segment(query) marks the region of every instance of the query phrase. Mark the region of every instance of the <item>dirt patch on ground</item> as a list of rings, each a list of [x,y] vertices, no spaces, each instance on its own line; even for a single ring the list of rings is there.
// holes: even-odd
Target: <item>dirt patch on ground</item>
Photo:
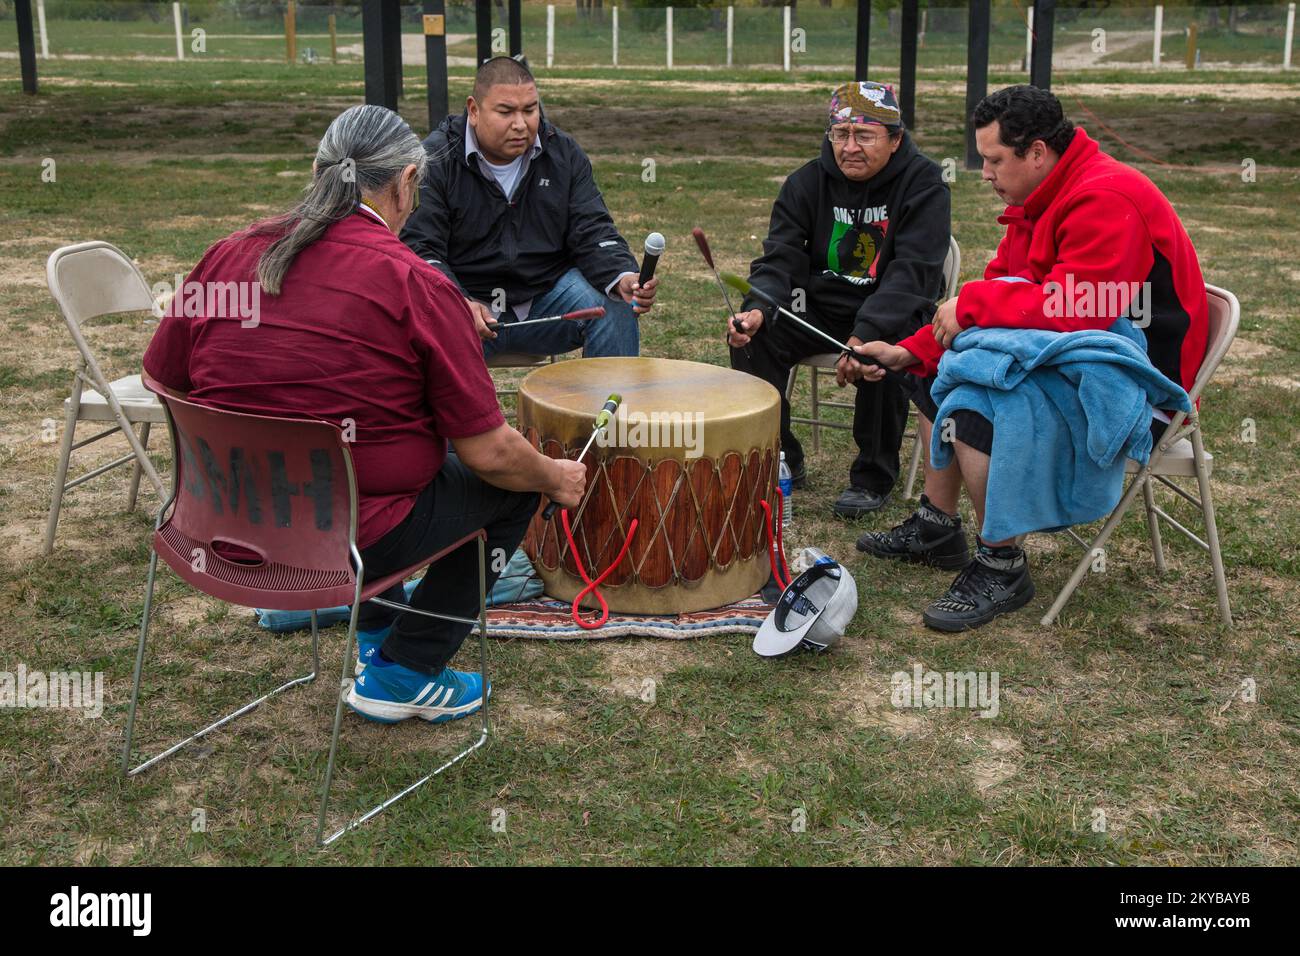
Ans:
[[[1214,381],[1219,384],[1230,383],[1249,378],[1255,381],[1257,363],[1262,360],[1272,358],[1281,352],[1277,347],[1238,336],[1234,340],[1215,375]]]
[[[987,741],[988,753],[980,757],[971,764],[969,770],[974,786],[979,792],[984,793],[993,789],[1016,775],[1020,768],[1019,754],[1022,748],[1019,740],[1008,736],[994,736]]]

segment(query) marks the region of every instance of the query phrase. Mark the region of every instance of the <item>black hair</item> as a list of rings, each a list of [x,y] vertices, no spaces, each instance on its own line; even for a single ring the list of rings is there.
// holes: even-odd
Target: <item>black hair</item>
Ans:
[[[1012,148],[1018,157],[1023,157],[1034,141],[1041,140],[1059,156],[1065,153],[1074,137],[1074,125],[1065,117],[1059,99],[1049,91],[1028,85],[1015,85],[990,93],[977,105],[971,115],[971,122],[977,130],[997,121],[1001,144]]]
[[[523,57],[516,58],[502,55],[493,57],[485,61],[477,70],[473,90],[473,96],[476,101],[482,101],[493,86],[500,85],[522,85],[535,84],[535,79]]]

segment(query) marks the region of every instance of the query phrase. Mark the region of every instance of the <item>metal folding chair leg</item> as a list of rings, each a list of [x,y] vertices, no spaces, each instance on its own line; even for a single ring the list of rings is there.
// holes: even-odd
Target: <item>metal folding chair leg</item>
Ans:
[[[1100,532],[1085,550],[1066,584],[1062,589],[1048,611],[1041,620],[1042,625],[1051,625],[1088,572],[1093,561],[1095,550],[1103,547],[1128,511],[1143,485],[1150,480],[1150,468],[1148,464],[1132,481],[1118,504],[1107,518]]]
[[[156,551],[151,551],[141,632],[135,666],[131,701],[122,756],[122,772],[128,776],[137,775],[211,732],[256,708],[262,703],[294,686],[314,680],[319,670],[318,624],[317,613],[312,611],[312,642],[313,668],[310,674],[293,679],[220,719],[130,770],[131,747],[138,704],[158,560]]]
[[[815,455],[820,452],[821,415],[821,407],[819,379],[819,370],[813,366],[810,370],[810,381],[812,416],[812,427],[813,450]]]
[[[1226,583],[1226,578],[1212,499],[1210,477],[1205,465],[1205,455],[1200,428],[1192,433],[1191,440],[1194,447],[1194,459],[1200,495],[1200,500],[1215,584],[1218,607],[1222,621],[1231,628],[1233,623]]]
[[[49,555],[52,551],[63,497],[66,491],[67,476],[73,444],[79,404],[79,393],[74,393],[68,404],[52,494],[43,553]]]
[[[1161,532],[1159,524],[1159,514],[1155,504],[1152,482],[1148,480],[1143,482],[1144,503],[1153,557],[1157,572],[1162,575],[1166,572],[1167,568],[1164,555]]]
[[[914,436],[914,444],[904,491],[904,498],[910,500],[913,496],[916,478],[922,462],[922,442],[918,423]]]
[[[127,510],[129,512],[134,510],[136,504],[142,471],[142,467],[138,458],[133,466],[132,478],[129,487]],[[150,422],[143,422],[141,428],[139,439],[141,447],[147,452],[151,426]]]
[[[352,653],[363,577],[360,555],[354,551],[353,557],[357,565],[357,600],[353,602],[347,645],[345,649],[334,722],[318,819],[317,847],[328,846],[419,788],[484,745],[490,737],[488,714],[489,700],[486,692],[480,711],[480,734],[474,743],[420,779],[350,821],[327,837],[324,832],[337,753],[344,703],[344,690],[355,659]],[[480,670],[487,688],[487,624],[486,547],[484,537],[478,537],[480,608],[477,622],[448,615],[405,607],[406,612],[447,620],[477,623],[480,641]],[[379,601],[383,605],[392,606],[391,602]]]

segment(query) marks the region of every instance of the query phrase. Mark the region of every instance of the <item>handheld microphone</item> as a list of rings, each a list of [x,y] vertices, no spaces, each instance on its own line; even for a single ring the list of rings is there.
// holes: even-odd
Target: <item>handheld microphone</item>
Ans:
[[[638,281],[643,287],[654,275],[659,257],[665,250],[665,240],[662,234],[653,231],[647,236],[644,246],[644,254]]]

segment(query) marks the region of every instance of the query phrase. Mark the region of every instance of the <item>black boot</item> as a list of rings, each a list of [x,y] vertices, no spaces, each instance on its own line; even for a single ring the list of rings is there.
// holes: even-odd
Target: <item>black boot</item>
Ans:
[[[849,519],[857,519],[882,508],[888,501],[889,493],[878,494],[867,489],[851,486],[843,491],[834,504],[832,510],[836,516]]]
[[[893,559],[947,569],[963,568],[971,559],[960,516],[948,515],[934,507],[923,493],[920,507],[905,521],[886,532],[867,532],[858,539],[856,546],[858,550],[880,558]]]
[[[1035,592],[1023,550],[1015,545],[995,548],[988,547],[977,537],[976,555],[959,574],[944,596],[933,602],[923,613],[924,624],[938,630],[952,632],[979,627],[1001,614],[1019,609],[1032,599]]]

